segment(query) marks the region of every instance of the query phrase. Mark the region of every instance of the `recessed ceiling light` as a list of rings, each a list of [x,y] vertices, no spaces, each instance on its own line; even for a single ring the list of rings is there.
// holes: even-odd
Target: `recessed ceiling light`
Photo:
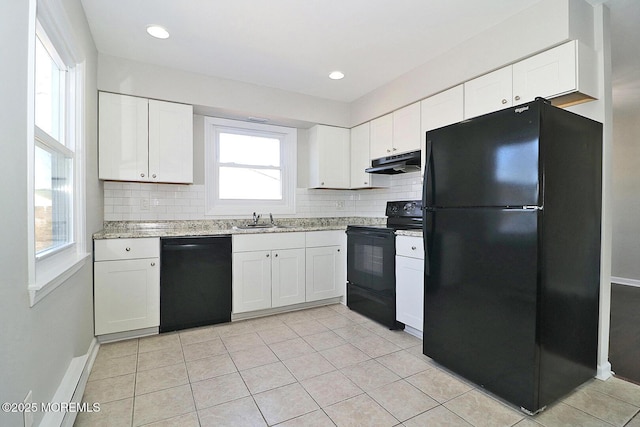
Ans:
[[[330,78],[334,80],[339,80],[343,78],[344,78],[344,74],[342,72],[338,71],[334,71],[329,74],[329,78]]]
[[[146,29],[147,33],[152,36],[159,39],[166,39],[170,36],[169,35],[168,31],[164,28],[160,26],[156,25],[149,25]]]

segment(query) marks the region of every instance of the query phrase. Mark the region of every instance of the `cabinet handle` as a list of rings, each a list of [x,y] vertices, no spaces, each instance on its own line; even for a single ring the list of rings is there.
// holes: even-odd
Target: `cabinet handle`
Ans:
[[[517,101],[521,99],[520,96],[515,96],[515,100]]]
[[[340,252],[342,250],[338,249],[337,248],[337,252]]]
[[[506,104],[507,102],[507,100],[506,99],[502,99],[501,103],[502,101],[502,104]]]
[[[155,262],[151,262],[151,265],[152,267],[155,266]]]
[[[156,174],[154,174],[153,173],[152,178],[156,178]]]
[[[411,248],[412,250],[416,250],[416,246],[412,246]]]
[[[388,149],[387,148],[386,152],[389,153],[392,151]]]
[[[369,183],[365,181],[364,184],[367,185]]]
[[[125,250],[128,252],[130,252],[131,248],[129,247],[128,246]]]
[[[270,254],[266,254],[267,259],[269,256],[270,258]]]
[[[324,186],[326,184],[323,182],[319,183]]]
[[[393,147],[395,148],[392,148],[392,151],[397,151],[397,148]]]
[[[277,253],[273,256],[278,257],[278,254]]]
[[[145,174],[143,173],[140,174],[141,177],[145,177]]]

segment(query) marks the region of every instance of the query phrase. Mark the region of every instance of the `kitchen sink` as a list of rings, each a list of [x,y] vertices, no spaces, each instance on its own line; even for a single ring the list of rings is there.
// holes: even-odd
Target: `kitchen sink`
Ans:
[[[234,226],[234,228],[243,230],[260,229],[278,229],[290,228],[290,226],[281,225],[273,224],[241,224],[243,225]]]
[[[235,226],[235,228],[240,229],[259,229],[274,228],[277,226],[270,224],[245,224],[241,225]]]

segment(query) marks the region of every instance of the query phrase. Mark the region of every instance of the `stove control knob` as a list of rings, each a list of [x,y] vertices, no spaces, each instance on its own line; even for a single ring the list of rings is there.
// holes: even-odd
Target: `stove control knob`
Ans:
[[[404,210],[406,211],[410,211],[414,209],[415,207],[415,203],[408,203],[404,205]]]
[[[391,205],[390,210],[393,213],[397,213],[399,209],[397,205]]]

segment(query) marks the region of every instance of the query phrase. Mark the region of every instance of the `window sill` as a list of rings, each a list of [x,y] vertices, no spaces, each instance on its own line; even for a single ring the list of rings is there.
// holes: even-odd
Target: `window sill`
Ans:
[[[42,274],[38,274],[35,283],[28,286],[30,301],[30,307],[32,307],[43,299],[47,295],[61,285],[83,267],[91,253],[77,253],[72,256],[67,258],[54,268],[51,268]]]

